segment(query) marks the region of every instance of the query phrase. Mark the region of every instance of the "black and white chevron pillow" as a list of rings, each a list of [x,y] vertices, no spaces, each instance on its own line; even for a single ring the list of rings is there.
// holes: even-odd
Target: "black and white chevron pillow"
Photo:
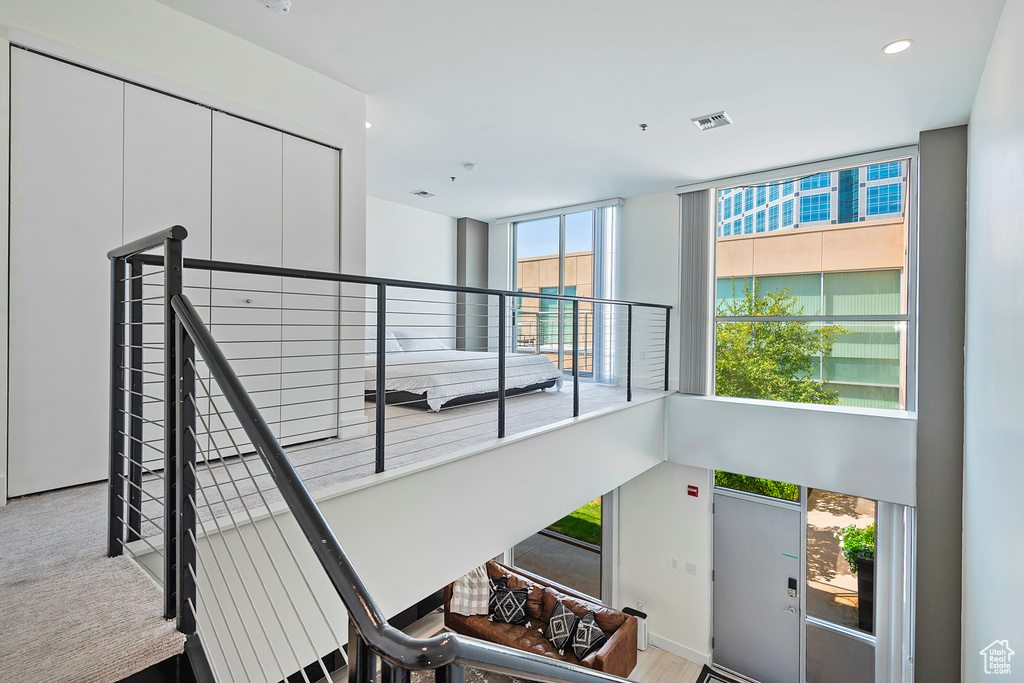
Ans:
[[[507,585],[509,578],[508,576],[500,576],[498,577],[491,577],[489,580],[489,593],[488,614],[493,615],[495,610],[496,592],[499,589],[508,589]]]
[[[578,623],[572,637],[572,646],[577,659],[581,661],[590,653],[601,645],[607,638],[596,622],[595,614],[589,611]]]
[[[564,654],[564,649],[572,637],[580,619],[559,600],[558,600],[553,608],[547,629],[543,634],[558,650],[560,655]]]
[[[529,588],[515,589],[500,588],[495,591],[495,604],[492,620],[499,623],[506,623],[520,625],[526,623],[526,603],[529,592]]]

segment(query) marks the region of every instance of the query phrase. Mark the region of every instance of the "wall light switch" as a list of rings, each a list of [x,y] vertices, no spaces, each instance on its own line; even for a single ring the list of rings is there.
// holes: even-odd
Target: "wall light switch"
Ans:
[[[697,569],[696,564],[691,562],[686,562],[686,572],[695,575],[697,574]]]

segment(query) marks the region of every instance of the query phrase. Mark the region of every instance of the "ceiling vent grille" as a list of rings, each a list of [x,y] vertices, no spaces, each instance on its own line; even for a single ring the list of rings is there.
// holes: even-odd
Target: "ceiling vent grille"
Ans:
[[[732,121],[728,114],[724,111],[695,118],[690,120],[702,131],[706,131],[711,129],[730,125]]]
[[[414,195],[423,198],[427,198],[436,196],[436,195],[425,190],[415,191],[410,193]]]

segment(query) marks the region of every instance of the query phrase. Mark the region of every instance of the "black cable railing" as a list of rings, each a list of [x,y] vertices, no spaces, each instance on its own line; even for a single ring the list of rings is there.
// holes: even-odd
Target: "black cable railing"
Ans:
[[[452,635],[416,641],[387,625],[306,488],[319,487],[461,449],[648,394],[659,395],[668,388],[667,343],[670,307],[651,304],[462,287],[183,258],[184,228],[176,227],[112,251],[110,554],[155,552],[161,555],[166,618],[176,618],[194,664],[218,680],[280,680],[296,674],[308,682],[329,675],[323,654],[347,646],[353,679],[370,683],[380,657],[382,681],[407,681],[409,670],[438,669],[439,680],[460,683],[466,665],[540,681],[622,680],[548,659]],[[521,350],[524,313],[544,302],[559,309],[557,343]],[[311,551],[349,616],[350,626],[333,623],[323,605],[330,598],[312,588],[307,576]],[[302,530],[298,540],[276,520],[286,512]],[[312,607],[319,609],[320,622],[306,625]],[[293,565],[282,564],[280,548],[287,548]],[[560,391],[571,380],[572,392]]]

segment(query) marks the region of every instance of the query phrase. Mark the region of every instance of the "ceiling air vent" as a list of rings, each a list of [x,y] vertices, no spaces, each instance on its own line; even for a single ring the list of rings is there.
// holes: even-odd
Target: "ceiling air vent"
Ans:
[[[415,191],[410,194],[423,198],[427,198],[436,196],[436,195],[425,190],[418,190],[420,191]]]
[[[695,118],[690,120],[702,131],[706,131],[711,129],[729,125],[733,122],[725,111],[716,113]]]

